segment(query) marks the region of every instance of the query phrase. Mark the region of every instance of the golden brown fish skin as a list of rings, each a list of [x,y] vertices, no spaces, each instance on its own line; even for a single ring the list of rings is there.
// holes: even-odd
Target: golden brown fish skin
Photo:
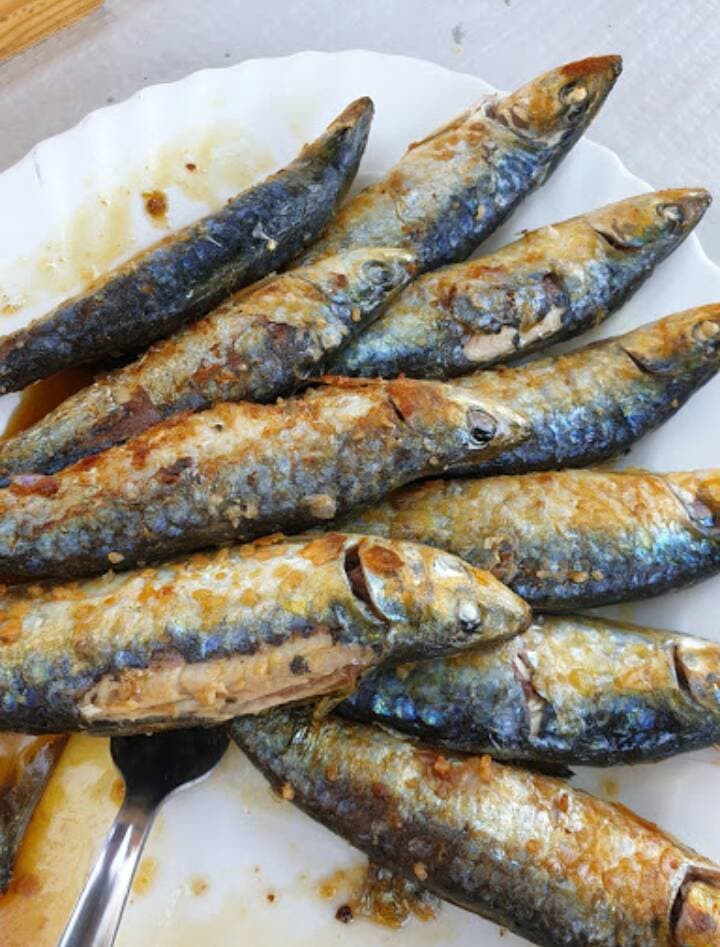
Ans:
[[[570,787],[565,781],[492,762],[490,758],[446,758],[377,729],[330,718],[313,721],[306,711],[280,709],[258,717],[235,719],[230,734],[260,770],[300,808],[378,862],[419,880],[431,891],[512,930],[538,945],[676,947],[677,918],[687,917],[689,904],[706,920],[720,900],[720,868],[680,844],[621,805],[605,802]]]
[[[317,259],[323,255],[358,246],[406,246],[418,254],[422,271],[463,259],[504,220],[527,194],[543,183],[593,120],[621,71],[620,56],[599,56],[576,62],[548,71],[505,98],[487,97],[421,141],[412,144],[403,158],[383,179],[365,189],[346,204],[329,227],[325,236],[311,248],[305,259]]]
[[[703,189],[675,189],[640,195],[534,231],[489,256],[428,273],[406,288],[376,321],[334,357],[330,371],[339,375],[391,378],[403,374],[412,377],[448,378],[507,361],[583,332],[604,321],[690,233],[709,205],[712,197]]]
[[[61,369],[141,349],[189,321],[203,315],[236,290],[284,267],[318,237],[347,191],[355,175],[366,144],[373,113],[372,100],[362,97],[346,108],[316,141],[306,147],[290,165],[232,199],[220,210],[149,248],[102,278],[85,293],[64,302],[53,311],[0,341],[0,393],[18,390]]]
[[[204,412],[170,419],[120,446],[81,461],[52,476],[21,475],[0,493],[0,574],[29,577],[85,575],[119,565],[123,568],[156,558],[281,531],[293,532],[324,523],[360,504],[376,501],[393,487],[442,470],[464,457],[504,449],[526,433],[524,420],[512,411],[447,384],[400,379],[389,382],[349,381],[323,385],[278,405],[224,403]]]
[[[170,416],[186,410],[201,410],[223,401],[270,401],[295,390],[304,379],[321,373],[324,359],[375,316],[382,305],[410,280],[416,266],[412,253],[387,247],[352,251],[274,277],[231,298],[204,318],[152,347],[141,359],[104,376],[70,398],[28,430],[0,444],[0,484],[19,473],[53,473],[78,460],[122,442]]]
[[[500,367],[460,378],[454,384],[483,396],[512,406],[528,418],[533,431],[519,446],[485,461],[453,465],[452,474],[493,475],[589,465],[621,454],[672,415],[717,372],[720,365],[720,304],[715,303],[668,316],[620,336],[599,341],[559,356],[544,358],[519,367]]]
[[[356,720],[376,722],[440,748],[547,766],[605,766],[654,761],[720,742],[720,644],[694,637],[605,619],[580,616],[542,616],[526,631],[509,640],[451,657],[399,668],[380,668],[363,678],[355,692],[337,708],[342,715]]]
[[[585,469],[472,479],[438,480],[403,488],[378,504],[344,519],[339,528],[426,543],[449,551],[489,571],[541,611],[566,611],[650,597],[712,575],[720,571],[720,469],[662,474],[640,470]]]
[[[531,617],[527,605],[493,578],[445,552],[413,544],[331,533],[320,536],[291,539],[276,537],[146,569],[72,583],[14,587],[0,599],[0,727],[19,731],[52,732],[88,729],[97,732],[126,732],[220,722],[241,713],[253,713],[280,703],[349,689],[364,671],[386,660],[401,661],[449,653],[525,629]]]
[[[7,733],[0,736],[0,893],[4,893],[10,884],[17,855],[28,825],[66,743],[66,736],[56,736],[32,738],[24,735]]]

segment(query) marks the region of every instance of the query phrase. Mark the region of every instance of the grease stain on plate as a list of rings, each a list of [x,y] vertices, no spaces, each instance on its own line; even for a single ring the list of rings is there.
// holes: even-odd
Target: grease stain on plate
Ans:
[[[0,899],[0,926],[3,947],[52,947],[60,936],[84,881],[96,852],[116,813],[117,807],[111,798],[112,785],[117,773],[110,760],[108,740],[76,733],[71,737],[31,821],[20,851],[13,881],[7,894]]]
[[[25,389],[18,395],[16,403],[8,417],[0,439],[9,437],[31,426],[67,398],[92,382],[94,374],[90,368],[78,367],[64,370],[37,382]]]
[[[158,859],[152,856],[146,856],[141,860],[132,883],[132,893],[137,896],[141,896],[147,894],[150,890],[154,882],[158,867]]]
[[[142,249],[158,242],[157,230],[174,231],[219,209],[227,200],[268,175],[276,168],[270,150],[252,142],[245,127],[222,121],[190,137],[186,135],[154,146],[145,164],[122,172],[122,183],[108,189],[97,177],[85,181],[86,196],[67,216],[62,205],[48,196],[48,217],[56,221],[44,243],[34,252],[6,261],[0,269],[0,330],[10,333],[83,289]]]

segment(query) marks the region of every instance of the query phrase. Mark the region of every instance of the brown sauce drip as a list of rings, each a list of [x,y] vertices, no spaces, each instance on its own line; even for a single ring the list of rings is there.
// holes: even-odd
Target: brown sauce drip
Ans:
[[[28,387],[21,393],[19,402],[10,416],[2,437],[7,438],[33,425],[67,398],[92,382],[94,376],[90,368],[78,367],[61,371]]]
[[[164,191],[157,189],[146,191],[142,193],[145,211],[154,223],[161,226],[168,226],[167,213],[168,215],[168,198]]]
[[[334,900],[336,905],[334,916],[340,922],[346,924],[359,917],[383,926],[395,929],[400,928],[413,916],[424,922],[433,920],[437,917],[440,906],[439,900],[414,882],[394,873],[389,869],[371,863],[354,869],[336,871],[319,885],[318,892],[325,900]],[[337,906],[337,898],[341,891],[344,899]]]

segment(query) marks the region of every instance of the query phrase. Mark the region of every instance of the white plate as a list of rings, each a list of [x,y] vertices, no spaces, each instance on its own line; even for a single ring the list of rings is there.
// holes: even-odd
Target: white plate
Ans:
[[[83,281],[162,235],[142,211],[141,191],[162,187],[170,199],[169,223],[173,228],[195,218],[288,159],[354,97],[370,94],[378,110],[358,185],[378,175],[400,156],[407,144],[462,109],[490,87],[480,80],[413,59],[355,51],[335,54],[307,52],[283,59],[250,61],[228,69],[197,73],[178,83],[145,89],[128,101],[94,113],[75,128],[38,146],[29,156],[0,177],[0,314],[0,333],[15,328],[82,286]],[[398,933],[360,921],[345,927],[332,917],[343,896],[322,900],[316,886],[336,869],[358,864],[358,853],[285,803],[276,802],[237,751],[232,751],[209,781],[170,802],[146,850],[157,866],[146,893],[133,896],[123,923],[118,947],[205,945],[364,945],[510,945],[522,942],[475,917],[447,905],[436,922],[412,922]],[[581,773],[576,782],[599,793],[619,791],[619,799],[720,861],[720,821],[717,817],[720,770],[717,750],[707,750],[653,766]],[[548,223],[648,189],[607,149],[583,140],[551,179],[485,247],[501,245],[524,229]],[[614,334],[673,311],[720,298],[720,270],[708,260],[694,235],[633,299],[594,335]],[[717,382],[712,382],[657,433],[643,440],[628,460],[660,471],[718,464],[714,424],[720,424]],[[720,578],[621,612],[625,617],[718,639],[716,602]],[[87,836],[75,797],[53,816],[50,829],[72,849],[72,839]],[[81,785],[89,807],[95,806],[110,777],[97,765]],[[57,921],[48,907],[48,921],[35,945],[52,944]],[[39,893],[47,905],[59,896],[57,878]],[[76,863],[85,865],[99,834],[95,828]],[[17,397],[0,399],[0,418],[8,414]],[[86,753],[89,739],[76,741],[76,755]],[[675,186],[696,182],[664,181],[658,185]],[[112,805],[103,796],[106,818]]]

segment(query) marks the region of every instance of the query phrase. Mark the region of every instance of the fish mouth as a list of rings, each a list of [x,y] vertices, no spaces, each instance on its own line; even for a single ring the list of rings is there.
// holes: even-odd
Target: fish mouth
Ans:
[[[622,57],[618,55],[604,55],[606,56],[591,57],[567,64],[558,70],[558,78],[563,83],[557,92],[560,108],[557,118],[557,125],[578,135],[598,112],[622,71]]]
[[[712,196],[705,188],[687,188],[661,191],[658,196],[664,196],[668,202],[676,203],[683,212],[685,221],[694,224],[699,221],[712,202]]]
[[[656,217],[661,224],[662,236],[671,237],[678,237],[686,234],[696,226],[712,202],[712,198],[708,191],[702,188],[688,188],[661,191],[656,194],[658,200],[655,207]]]
[[[369,122],[372,118],[374,114],[374,102],[369,96],[362,96],[350,103],[335,119],[328,128],[329,132],[335,131],[345,126],[350,127],[355,125],[359,120],[363,119]]]

